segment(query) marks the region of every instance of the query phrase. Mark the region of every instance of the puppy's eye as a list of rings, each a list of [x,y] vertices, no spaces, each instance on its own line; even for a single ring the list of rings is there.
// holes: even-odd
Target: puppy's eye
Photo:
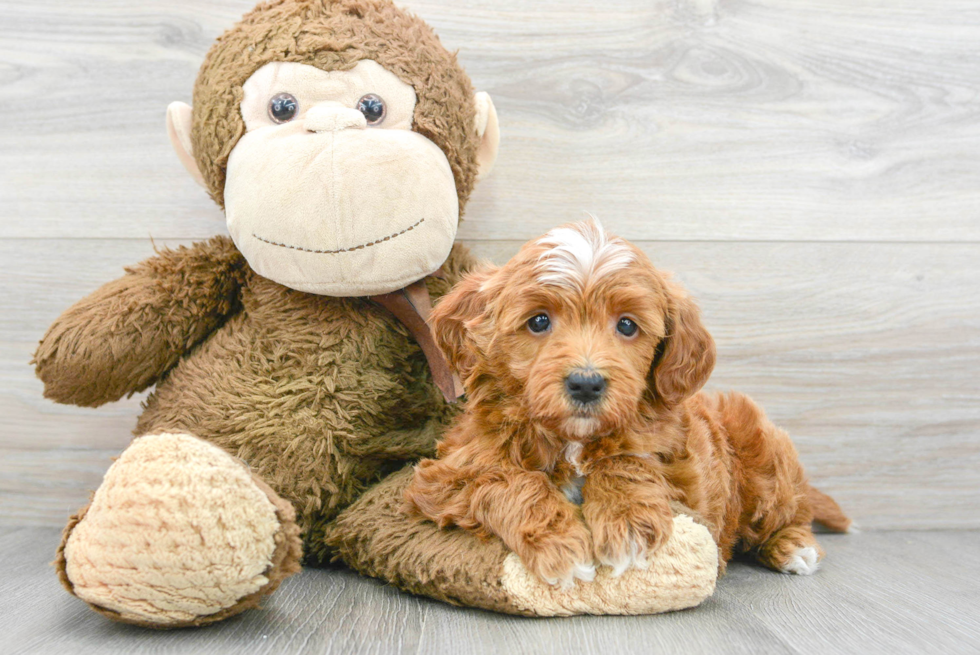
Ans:
[[[529,330],[533,333],[538,334],[543,333],[550,329],[551,325],[550,319],[547,314],[542,313],[535,316],[528,320],[527,325]]]
[[[617,332],[626,337],[632,337],[638,332],[638,325],[631,319],[624,317],[619,319],[616,328]]]
[[[298,103],[295,97],[288,93],[279,93],[270,100],[268,108],[268,114],[273,121],[280,124],[288,122],[296,116],[298,109]]]
[[[375,94],[367,94],[360,98],[356,107],[364,116],[368,125],[378,125],[383,121],[386,114],[386,106],[383,100]]]

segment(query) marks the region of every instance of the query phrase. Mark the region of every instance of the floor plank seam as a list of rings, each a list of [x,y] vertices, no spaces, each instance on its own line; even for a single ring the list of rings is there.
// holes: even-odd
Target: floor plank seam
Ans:
[[[423,646],[426,636],[426,626],[428,622],[428,616],[431,609],[428,603],[423,605],[422,612],[422,616],[420,622],[419,636],[416,648],[415,655],[422,655],[423,651]]]

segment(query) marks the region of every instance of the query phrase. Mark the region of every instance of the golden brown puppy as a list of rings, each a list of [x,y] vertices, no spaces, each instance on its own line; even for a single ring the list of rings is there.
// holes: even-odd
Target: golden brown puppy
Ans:
[[[556,585],[593,578],[596,563],[612,566],[617,574],[630,567],[642,567],[671,534],[673,501],[687,506],[706,521],[718,545],[722,566],[736,552],[750,551],[765,565],[786,573],[813,574],[823,553],[809,526],[814,518],[840,531],[851,523],[832,499],[810,487],[791,441],[747,396],[698,393],[713,369],[716,349],[694,303],[636,247],[607,233],[594,221],[561,227],[526,245],[507,265],[466,276],[436,307],[431,318],[436,339],[463,380],[468,394],[466,409],[438,446],[438,460],[422,460],[406,496],[410,507],[443,526],[453,525],[501,538],[535,574]]]

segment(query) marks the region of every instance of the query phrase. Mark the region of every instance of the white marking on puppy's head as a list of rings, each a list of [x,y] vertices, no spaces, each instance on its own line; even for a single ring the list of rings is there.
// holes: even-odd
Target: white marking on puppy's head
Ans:
[[[597,278],[625,267],[634,261],[633,253],[622,239],[608,237],[597,219],[591,216],[591,220],[553,229],[537,241],[539,245],[548,249],[539,258],[538,279],[539,283],[580,288],[591,278]]]

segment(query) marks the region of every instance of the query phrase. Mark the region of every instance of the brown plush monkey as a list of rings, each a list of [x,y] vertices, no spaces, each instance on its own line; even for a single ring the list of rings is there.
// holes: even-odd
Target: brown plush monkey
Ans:
[[[695,605],[712,592],[715,576],[715,548],[703,527],[679,516],[675,540],[664,549],[660,567],[565,593],[542,586],[498,542],[481,543],[468,534],[444,531],[401,513],[401,495],[415,459],[432,454],[435,440],[452,412],[453,382],[423,327],[430,293],[438,298],[475,262],[463,247],[453,245],[457,222],[475,181],[493,165],[498,138],[495,110],[487,95],[474,93],[467,77],[424,22],[381,0],[277,0],[261,4],[215,43],[200,70],[192,108],[177,102],[167,110],[170,138],[187,169],[226,211],[230,235],[151,257],[67,310],[46,333],[34,359],[49,399],[93,407],[155,385],[127,449],[112,466],[90,504],[69,521],[57,559],[59,574],[67,589],[110,618],[154,628],[207,624],[255,606],[305,561],[313,564],[337,558],[403,588],[454,602],[525,614],[658,611]]]

